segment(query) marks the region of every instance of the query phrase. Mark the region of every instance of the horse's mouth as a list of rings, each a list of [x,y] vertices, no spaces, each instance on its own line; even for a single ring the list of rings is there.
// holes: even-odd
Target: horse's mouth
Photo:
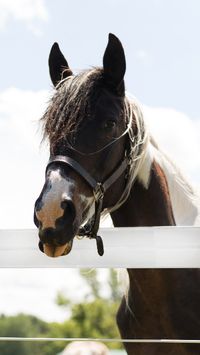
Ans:
[[[40,240],[39,245],[39,249],[47,255],[47,256],[52,257],[57,257],[67,255],[71,251],[73,243],[73,241],[72,240],[67,243],[63,245],[59,246],[55,246],[48,243],[42,243]]]

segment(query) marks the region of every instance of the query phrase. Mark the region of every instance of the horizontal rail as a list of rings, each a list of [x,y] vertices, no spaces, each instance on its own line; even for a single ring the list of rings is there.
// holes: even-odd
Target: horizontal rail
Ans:
[[[97,268],[106,267],[137,268],[200,268],[200,227],[143,227],[139,228],[109,228],[101,229],[99,232],[103,239],[105,252],[103,256],[98,256],[96,248],[96,241],[85,238],[81,240],[75,239],[72,250],[69,255],[57,258],[50,258],[39,251],[37,230],[0,230],[0,268],[78,268],[93,267]]]
[[[180,339],[123,339],[115,338],[117,339],[107,338],[48,338],[42,337],[34,338],[28,337],[30,338],[18,337],[0,337],[0,342],[4,341],[9,342],[47,342],[45,341],[51,342],[64,341],[62,342],[83,341],[93,341],[107,343],[117,342],[120,343],[162,343],[181,344],[200,344],[200,340]]]

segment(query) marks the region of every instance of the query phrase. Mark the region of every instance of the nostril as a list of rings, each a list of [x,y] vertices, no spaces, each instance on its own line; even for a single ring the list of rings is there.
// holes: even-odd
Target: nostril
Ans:
[[[66,237],[66,235],[63,230],[61,231],[60,231],[57,229],[49,228],[45,228],[47,229],[40,229],[39,232],[39,248],[42,252],[44,248],[44,244],[47,244],[52,246],[53,247],[62,246],[66,244],[71,238],[68,240]]]
[[[61,202],[61,207],[64,211],[64,215],[68,221],[72,222],[72,220],[73,222],[76,216],[76,212],[74,204],[71,199],[66,199]]]
[[[49,239],[53,239],[55,236],[55,229],[51,228],[46,228],[44,229],[40,229],[39,232],[39,237],[42,242],[48,242]]]
[[[44,250],[43,243],[40,241],[39,241],[38,246],[41,252],[42,251],[44,254]]]

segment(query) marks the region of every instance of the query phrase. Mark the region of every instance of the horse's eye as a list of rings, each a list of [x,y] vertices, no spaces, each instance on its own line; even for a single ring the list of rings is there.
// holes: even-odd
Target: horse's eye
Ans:
[[[112,128],[116,127],[116,121],[114,120],[109,120],[104,123],[104,128],[107,129],[114,129]]]

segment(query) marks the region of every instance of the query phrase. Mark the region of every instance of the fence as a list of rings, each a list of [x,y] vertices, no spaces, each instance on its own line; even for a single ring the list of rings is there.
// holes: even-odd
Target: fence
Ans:
[[[116,267],[125,268],[200,268],[200,227],[141,227],[139,228],[122,228],[102,229],[98,232],[103,237],[105,253],[102,257],[97,254],[95,240],[89,240],[85,238],[79,240],[75,240],[71,253],[69,255],[58,258],[49,258],[38,250],[38,238],[36,230],[0,230],[0,268],[81,268],[92,267],[99,268],[103,267],[110,268]],[[110,339],[83,339],[31,338],[1,337],[0,341],[43,341],[96,340],[106,342],[121,341],[140,343],[194,343],[199,344],[200,340],[156,339],[136,339],[132,340]]]
[[[49,258],[38,250],[38,238],[36,230],[4,230],[0,231],[0,268],[82,268],[89,267],[102,268],[100,267],[114,268],[118,267],[125,268],[200,268],[200,227],[141,227],[139,228],[109,228],[101,229],[99,232],[103,239],[105,252],[103,256],[98,256],[96,248],[96,241],[85,238],[79,240],[75,239],[71,253],[69,255],[57,258]]]

